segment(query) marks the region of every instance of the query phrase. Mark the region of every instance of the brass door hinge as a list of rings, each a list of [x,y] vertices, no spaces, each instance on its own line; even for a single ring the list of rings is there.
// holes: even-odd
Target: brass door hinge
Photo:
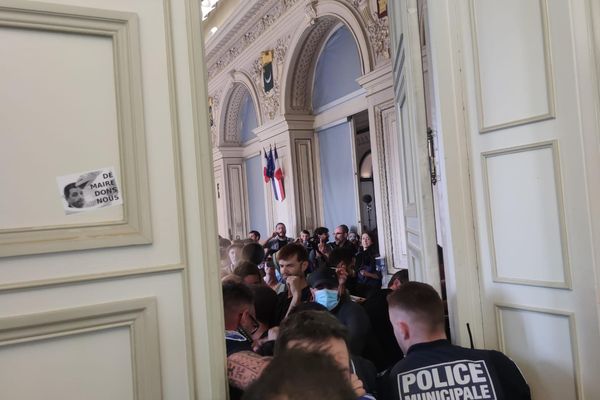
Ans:
[[[433,130],[428,127],[427,130],[428,155],[429,161],[430,176],[432,185],[436,185],[438,181],[436,164],[435,159],[435,150],[434,145]]]

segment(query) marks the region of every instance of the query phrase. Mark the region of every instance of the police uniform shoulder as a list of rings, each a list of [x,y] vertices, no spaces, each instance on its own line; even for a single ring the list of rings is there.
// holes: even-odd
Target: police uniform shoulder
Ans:
[[[509,367],[518,369],[518,367],[514,361],[509,357],[505,354],[499,351],[493,350],[489,350],[489,357],[490,359],[495,365],[500,366]]]

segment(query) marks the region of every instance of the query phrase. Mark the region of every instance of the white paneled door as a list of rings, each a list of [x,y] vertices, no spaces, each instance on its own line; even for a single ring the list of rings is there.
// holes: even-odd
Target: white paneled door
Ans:
[[[442,176],[446,181],[449,214],[445,240],[453,245],[448,280],[456,282],[449,287],[450,314],[474,326],[476,345],[502,350],[517,362],[529,382],[534,399],[600,399],[600,360],[597,281],[598,223],[592,216],[597,214],[599,185],[596,169],[600,156],[597,110],[599,102],[592,29],[594,21],[590,15],[590,2],[582,0],[462,0],[458,1],[428,1],[427,13],[430,32],[431,70],[442,152],[447,167]],[[417,12],[417,1],[393,1],[394,48],[399,51],[406,50],[406,57],[396,54],[396,64],[408,73],[395,73],[396,85],[409,95],[418,96],[422,88],[421,77],[410,66],[421,54],[410,47],[418,30],[411,21]],[[421,153],[413,153],[404,160],[408,180],[416,177],[413,171],[426,162]],[[415,132],[405,136],[406,128],[399,133],[410,140],[419,140]],[[399,95],[400,121],[404,99]],[[459,336],[460,343],[467,344],[464,335]],[[473,261],[469,263],[455,263],[460,259]],[[454,189],[459,185],[464,188],[461,192]]]
[[[586,171],[584,147],[587,126],[595,125],[594,115],[585,114],[581,103],[595,103],[598,98],[584,96],[580,88],[594,81],[588,70],[591,63],[589,27],[585,1],[540,0],[478,1],[464,2],[460,15],[471,29],[463,29],[466,94],[465,99],[469,112],[468,133],[470,141],[473,192],[478,245],[483,314],[484,339],[487,346],[500,348],[516,361],[529,381],[535,399],[591,399],[600,397],[600,384],[597,379],[600,368],[600,340],[597,309],[595,304],[593,242],[585,176],[593,171]]]
[[[203,59],[199,0],[53,0],[39,2],[0,0],[0,185],[3,189],[0,204],[0,399],[138,399],[226,399],[225,356],[218,264],[217,235]],[[108,207],[92,207],[105,194],[119,195],[123,203]],[[101,178],[111,181],[110,193],[91,171],[112,171]],[[57,177],[74,176],[71,188],[57,184]],[[78,203],[67,198],[79,187],[84,201]]]

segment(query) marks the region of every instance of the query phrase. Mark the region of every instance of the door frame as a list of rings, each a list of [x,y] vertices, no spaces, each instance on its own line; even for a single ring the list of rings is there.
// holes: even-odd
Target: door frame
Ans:
[[[471,329],[475,346],[480,348],[484,346],[482,306],[481,307],[475,214],[470,177],[468,110],[465,106],[465,88],[460,55],[462,54],[462,22],[456,8],[457,3],[446,0],[442,3],[430,2],[427,7],[430,33],[431,69],[435,96],[434,100],[439,103],[437,116],[440,133],[439,142],[441,155],[440,159],[442,178],[440,183],[446,195],[447,220],[442,218],[443,246],[450,319],[453,334],[456,342],[466,346],[469,342],[468,323]]]
[[[476,231],[470,174],[469,141],[467,125],[468,111],[464,106],[464,78],[462,74],[461,56],[462,50],[460,13],[456,10],[457,4],[449,0],[437,1],[428,3],[426,16],[429,20],[430,37],[429,48],[432,59],[431,68],[432,85],[438,112],[436,116],[439,135],[441,180],[438,184],[445,195],[444,208],[448,211],[441,219],[442,226],[436,228],[442,230],[444,264],[448,302],[448,311],[453,342],[465,346],[470,344],[467,323],[469,324],[475,346],[480,348],[484,346],[482,313],[479,280]],[[411,35],[419,35],[418,13],[416,8],[407,10],[406,5],[409,0],[400,0],[401,13],[408,12],[407,17],[416,20],[404,29],[414,29]],[[406,57],[421,60],[421,47],[407,47]],[[415,160],[412,162],[427,162],[427,160]]]

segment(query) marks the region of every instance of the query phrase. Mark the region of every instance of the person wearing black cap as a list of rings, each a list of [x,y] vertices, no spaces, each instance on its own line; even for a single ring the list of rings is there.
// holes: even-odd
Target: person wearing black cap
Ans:
[[[351,353],[359,355],[362,354],[368,336],[371,330],[371,326],[370,321],[365,311],[360,305],[353,302],[347,294],[339,295],[338,290],[339,281],[334,268],[330,267],[321,267],[309,275],[308,282],[314,299],[318,303],[324,306],[344,325],[348,328],[349,336],[349,346]]]

